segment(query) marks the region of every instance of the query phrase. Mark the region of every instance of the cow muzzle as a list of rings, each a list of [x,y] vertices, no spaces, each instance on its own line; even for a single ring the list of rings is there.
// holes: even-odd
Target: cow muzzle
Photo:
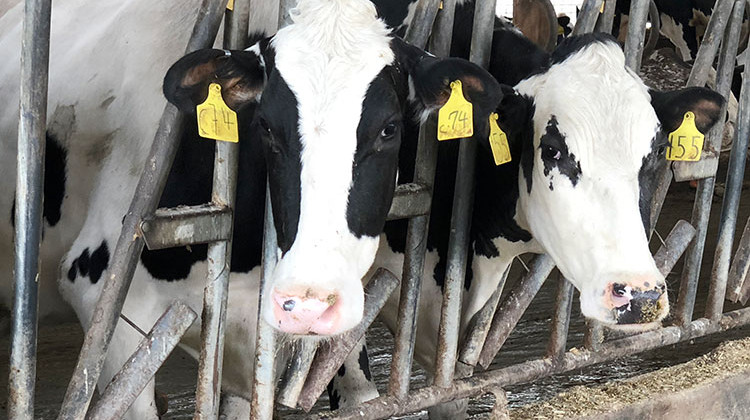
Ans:
[[[342,331],[342,311],[344,304],[340,295],[334,292],[327,293],[315,292],[309,288],[304,290],[294,291],[280,291],[275,289],[271,294],[272,316],[272,325],[283,332],[298,335],[333,335]]]
[[[605,305],[610,311],[615,324],[619,326],[641,326],[645,324],[653,324],[662,320],[669,312],[669,305],[664,280],[657,282],[638,282],[641,284],[609,283],[605,293]]]

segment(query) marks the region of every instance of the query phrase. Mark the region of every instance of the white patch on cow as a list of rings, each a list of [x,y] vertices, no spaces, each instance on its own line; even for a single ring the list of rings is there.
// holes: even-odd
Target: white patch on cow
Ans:
[[[357,129],[366,92],[371,82],[384,67],[395,61],[390,45],[389,30],[382,21],[377,19],[375,7],[369,1],[333,0],[324,2],[303,0],[292,13],[293,24],[279,31],[272,42],[276,52],[276,67],[297,99],[302,152],[300,217],[295,242],[278,264],[273,274],[272,283],[277,290],[310,288],[322,296],[326,293],[337,293],[344,306],[340,327],[344,329],[354,326],[362,318],[363,296],[360,280],[372,263],[379,241],[377,237],[356,237],[348,227],[346,213],[349,193],[352,183],[352,166],[357,144]],[[273,320],[270,305],[266,320]]]
[[[616,280],[646,276],[662,279],[651,257],[639,210],[639,187],[638,176],[644,156],[650,153],[652,140],[660,124],[650,102],[650,97],[644,83],[625,67],[622,51],[613,43],[594,43],[568,57],[564,62],[553,66],[546,72],[521,82],[517,87],[520,93],[534,98],[535,107],[534,124],[534,163],[531,194],[527,194],[525,178],[521,175],[519,204],[534,237],[557,264],[559,269],[581,292],[583,314],[600,320],[611,320],[611,314],[602,312],[601,300],[608,284]],[[553,115],[557,118],[559,131],[564,134],[568,149],[580,163],[581,173],[576,185],[555,167],[545,176],[539,144],[548,122]]]
[[[662,13],[660,14],[661,22],[660,33],[667,37],[675,46],[684,61],[690,61],[692,58],[690,50],[684,37],[684,29],[682,24],[677,22],[669,15]]]

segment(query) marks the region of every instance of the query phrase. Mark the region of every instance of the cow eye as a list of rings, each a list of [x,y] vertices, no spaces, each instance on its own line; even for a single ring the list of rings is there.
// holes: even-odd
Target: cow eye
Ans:
[[[396,123],[391,122],[386,125],[385,126],[381,131],[379,135],[381,139],[390,139],[394,137],[396,135],[397,131],[397,127]]]
[[[548,145],[541,145],[541,153],[542,159],[549,161],[558,161],[561,157],[561,151],[552,146]]]

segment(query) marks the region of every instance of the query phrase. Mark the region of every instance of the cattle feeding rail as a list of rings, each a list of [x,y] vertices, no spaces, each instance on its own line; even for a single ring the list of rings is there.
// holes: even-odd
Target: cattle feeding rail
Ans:
[[[591,323],[584,351],[566,351],[574,287],[566,280],[560,281],[546,357],[498,369],[475,373],[477,363],[487,369],[554,267],[550,256],[536,256],[521,281],[502,299],[504,281],[472,321],[468,333],[459,338],[460,303],[467,262],[476,142],[461,141],[440,325],[437,364],[433,385],[410,390],[418,307],[437,154],[435,120],[429,119],[421,126],[413,183],[398,186],[389,214],[391,220],[409,217],[398,323],[387,394],[358,406],[320,415],[338,418],[387,418],[455,400],[491,393],[496,395],[496,414],[506,412],[504,387],[750,324],[750,307],[723,313],[725,298],[746,303],[750,295],[750,281],[744,280],[750,267],[750,219],[735,257],[731,258],[750,127],[750,89],[745,78],[741,91],[738,124],[731,154],[705,316],[694,320],[696,294],[721,147],[721,128],[714,128],[707,138],[706,154],[700,163],[674,163],[678,181],[698,179],[692,222],[678,222],[653,258],[665,276],[685,252],[685,259],[673,325],[635,335],[604,341],[603,326]],[[167,105],[119,238],[105,284],[60,413],[60,419],[121,417],[198,316],[179,301],[166,310],[94,407],[88,408],[143,245],[155,249],[209,242],[209,264],[202,320],[202,343],[196,399],[196,418],[210,419],[218,417],[234,199],[237,175],[237,145],[217,141],[211,204],[177,209],[156,209],[178,146],[182,116],[173,105]],[[12,337],[9,418],[32,418],[36,335],[36,277],[41,216],[50,0],[27,0],[24,33],[16,222],[16,282]],[[251,418],[272,419],[276,401],[284,406],[309,410],[400,282],[391,272],[378,270],[366,287],[365,317],[358,327],[318,348],[310,343],[299,345],[277,388],[274,358],[277,332],[259,319]],[[728,98],[746,0],[718,0],[687,84],[700,87],[708,82],[709,72],[718,55],[716,90]],[[245,47],[249,1],[236,0],[232,12],[225,12],[226,0],[204,0],[187,51],[210,46],[225,15],[225,46],[240,49]],[[405,39],[421,48],[430,41],[430,51],[441,57],[449,54],[456,0],[419,0]],[[635,71],[640,68],[650,4],[648,0],[633,0],[625,48],[627,65]],[[470,60],[482,66],[488,66],[495,1],[477,2]],[[612,28],[613,1],[586,0],[575,33]],[[276,261],[276,242],[269,197],[266,204],[262,280]],[[659,174],[660,183],[651,205],[651,225],[653,230],[673,176],[670,168]],[[279,24],[283,26],[293,2],[281,0]],[[192,235],[179,235],[180,228],[189,227]]]

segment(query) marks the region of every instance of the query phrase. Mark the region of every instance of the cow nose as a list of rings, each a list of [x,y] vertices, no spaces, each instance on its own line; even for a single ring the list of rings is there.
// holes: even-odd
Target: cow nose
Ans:
[[[615,306],[613,310],[616,321],[619,325],[651,323],[660,320],[664,315],[667,304],[664,298],[666,288],[664,284],[656,284],[654,288],[646,290],[624,284],[614,283],[611,288],[612,294],[611,299]]]
[[[284,293],[274,289],[271,297],[272,301],[275,326],[280,330],[287,333],[301,335],[331,335],[337,333],[341,306],[338,294],[334,293],[325,294],[322,299],[309,289],[302,293]]]

